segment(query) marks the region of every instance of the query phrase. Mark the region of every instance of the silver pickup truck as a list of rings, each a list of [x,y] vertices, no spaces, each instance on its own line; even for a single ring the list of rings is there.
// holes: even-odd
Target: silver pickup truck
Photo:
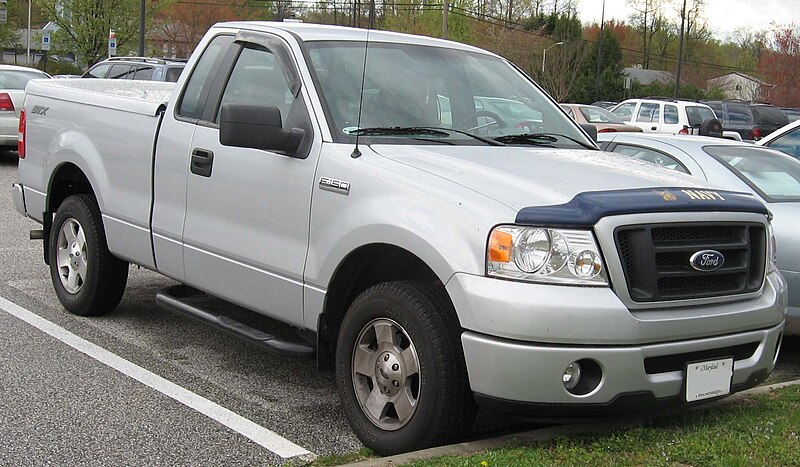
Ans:
[[[42,238],[55,292],[67,311],[84,316],[112,311],[123,295],[130,263],[157,271],[184,284],[157,294],[160,305],[224,329],[262,347],[288,355],[315,357],[321,369],[335,369],[340,397],[351,426],[365,445],[384,455],[457,440],[469,431],[478,405],[535,419],[595,420],[604,416],[638,414],[706,402],[758,384],[773,370],[780,346],[785,315],[786,287],[775,267],[775,247],[767,209],[752,197],[699,185],[700,181],[600,151],[589,134],[574,123],[538,85],[504,58],[464,44],[394,33],[303,24],[238,22],[215,25],[202,40],[177,84],[91,80],[34,81],[28,86],[20,134],[19,183],[12,187],[17,210],[44,225],[31,236]],[[294,326],[298,337],[276,336],[204,309],[186,297],[197,290]]]

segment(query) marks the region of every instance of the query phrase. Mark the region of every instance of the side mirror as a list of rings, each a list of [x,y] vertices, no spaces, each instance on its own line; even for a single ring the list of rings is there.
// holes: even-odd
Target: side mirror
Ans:
[[[595,143],[598,141],[598,134],[596,126],[592,124],[582,123],[578,124],[590,137]]]
[[[233,103],[224,103],[221,108],[220,121],[220,144],[230,146],[275,151],[291,156],[296,155],[305,135],[305,131],[298,128],[287,130],[282,129],[282,120],[278,107]]]

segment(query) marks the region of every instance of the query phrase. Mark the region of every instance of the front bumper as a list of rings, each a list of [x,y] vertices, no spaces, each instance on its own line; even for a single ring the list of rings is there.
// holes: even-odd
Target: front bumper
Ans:
[[[538,414],[584,415],[628,410],[637,407],[684,400],[685,367],[688,362],[704,361],[733,356],[735,360],[731,391],[735,392],[762,382],[774,368],[784,329],[787,296],[785,282],[779,273],[769,273],[760,294],[755,298],[696,306],[629,310],[608,287],[572,287],[507,281],[457,273],[446,285],[464,329],[461,338],[471,387],[479,401],[495,407],[508,407],[518,413],[526,406]],[[596,384],[583,394],[575,394],[564,387],[562,377],[567,366],[576,361],[589,361],[599,369]]]
[[[710,360],[737,353],[732,382],[732,391],[740,390],[763,381],[775,366],[782,335],[783,323],[767,329],[702,339],[638,346],[558,346],[529,344],[493,338],[469,332],[461,334],[472,391],[481,396],[542,406],[578,406],[584,411],[590,407],[607,408],[614,412],[615,401],[633,396],[646,401],[671,400],[680,398],[684,389],[684,367],[689,361]],[[598,386],[588,394],[576,395],[569,392],[562,382],[562,375],[569,364],[584,359],[596,362],[603,373]]]

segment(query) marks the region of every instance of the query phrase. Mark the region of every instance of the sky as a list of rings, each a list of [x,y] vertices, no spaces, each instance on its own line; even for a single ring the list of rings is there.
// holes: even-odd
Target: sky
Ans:
[[[754,31],[769,29],[771,23],[785,24],[794,23],[800,27],[800,0],[706,0],[705,15],[709,27],[717,38],[725,40],[735,29],[742,27],[749,28]],[[578,12],[581,19],[584,23],[600,22],[603,0],[578,0]],[[605,0],[605,19],[627,20],[633,10],[627,4],[627,0]],[[663,0],[666,6],[665,11],[673,12],[679,0]],[[677,13],[673,13],[677,18]]]

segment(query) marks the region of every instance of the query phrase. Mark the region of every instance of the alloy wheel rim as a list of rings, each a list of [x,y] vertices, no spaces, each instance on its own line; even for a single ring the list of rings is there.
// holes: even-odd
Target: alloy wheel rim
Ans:
[[[407,332],[395,321],[383,317],[370,322],[361,330],[353,350],[351,370],[356,397],[362,411],[374,425],[383,430],[392,431],[400,429],[410,421],[417,409],[422,385],[419,360],[416,349]]]
[[[56,262],[61,283],[65,290],[71,294],[77,294],[83,287],[87,275],[89,258],[84,230],[79,222],[73,218],[69,218],[62,225],[59,231],[57,242],[57,255]]]

